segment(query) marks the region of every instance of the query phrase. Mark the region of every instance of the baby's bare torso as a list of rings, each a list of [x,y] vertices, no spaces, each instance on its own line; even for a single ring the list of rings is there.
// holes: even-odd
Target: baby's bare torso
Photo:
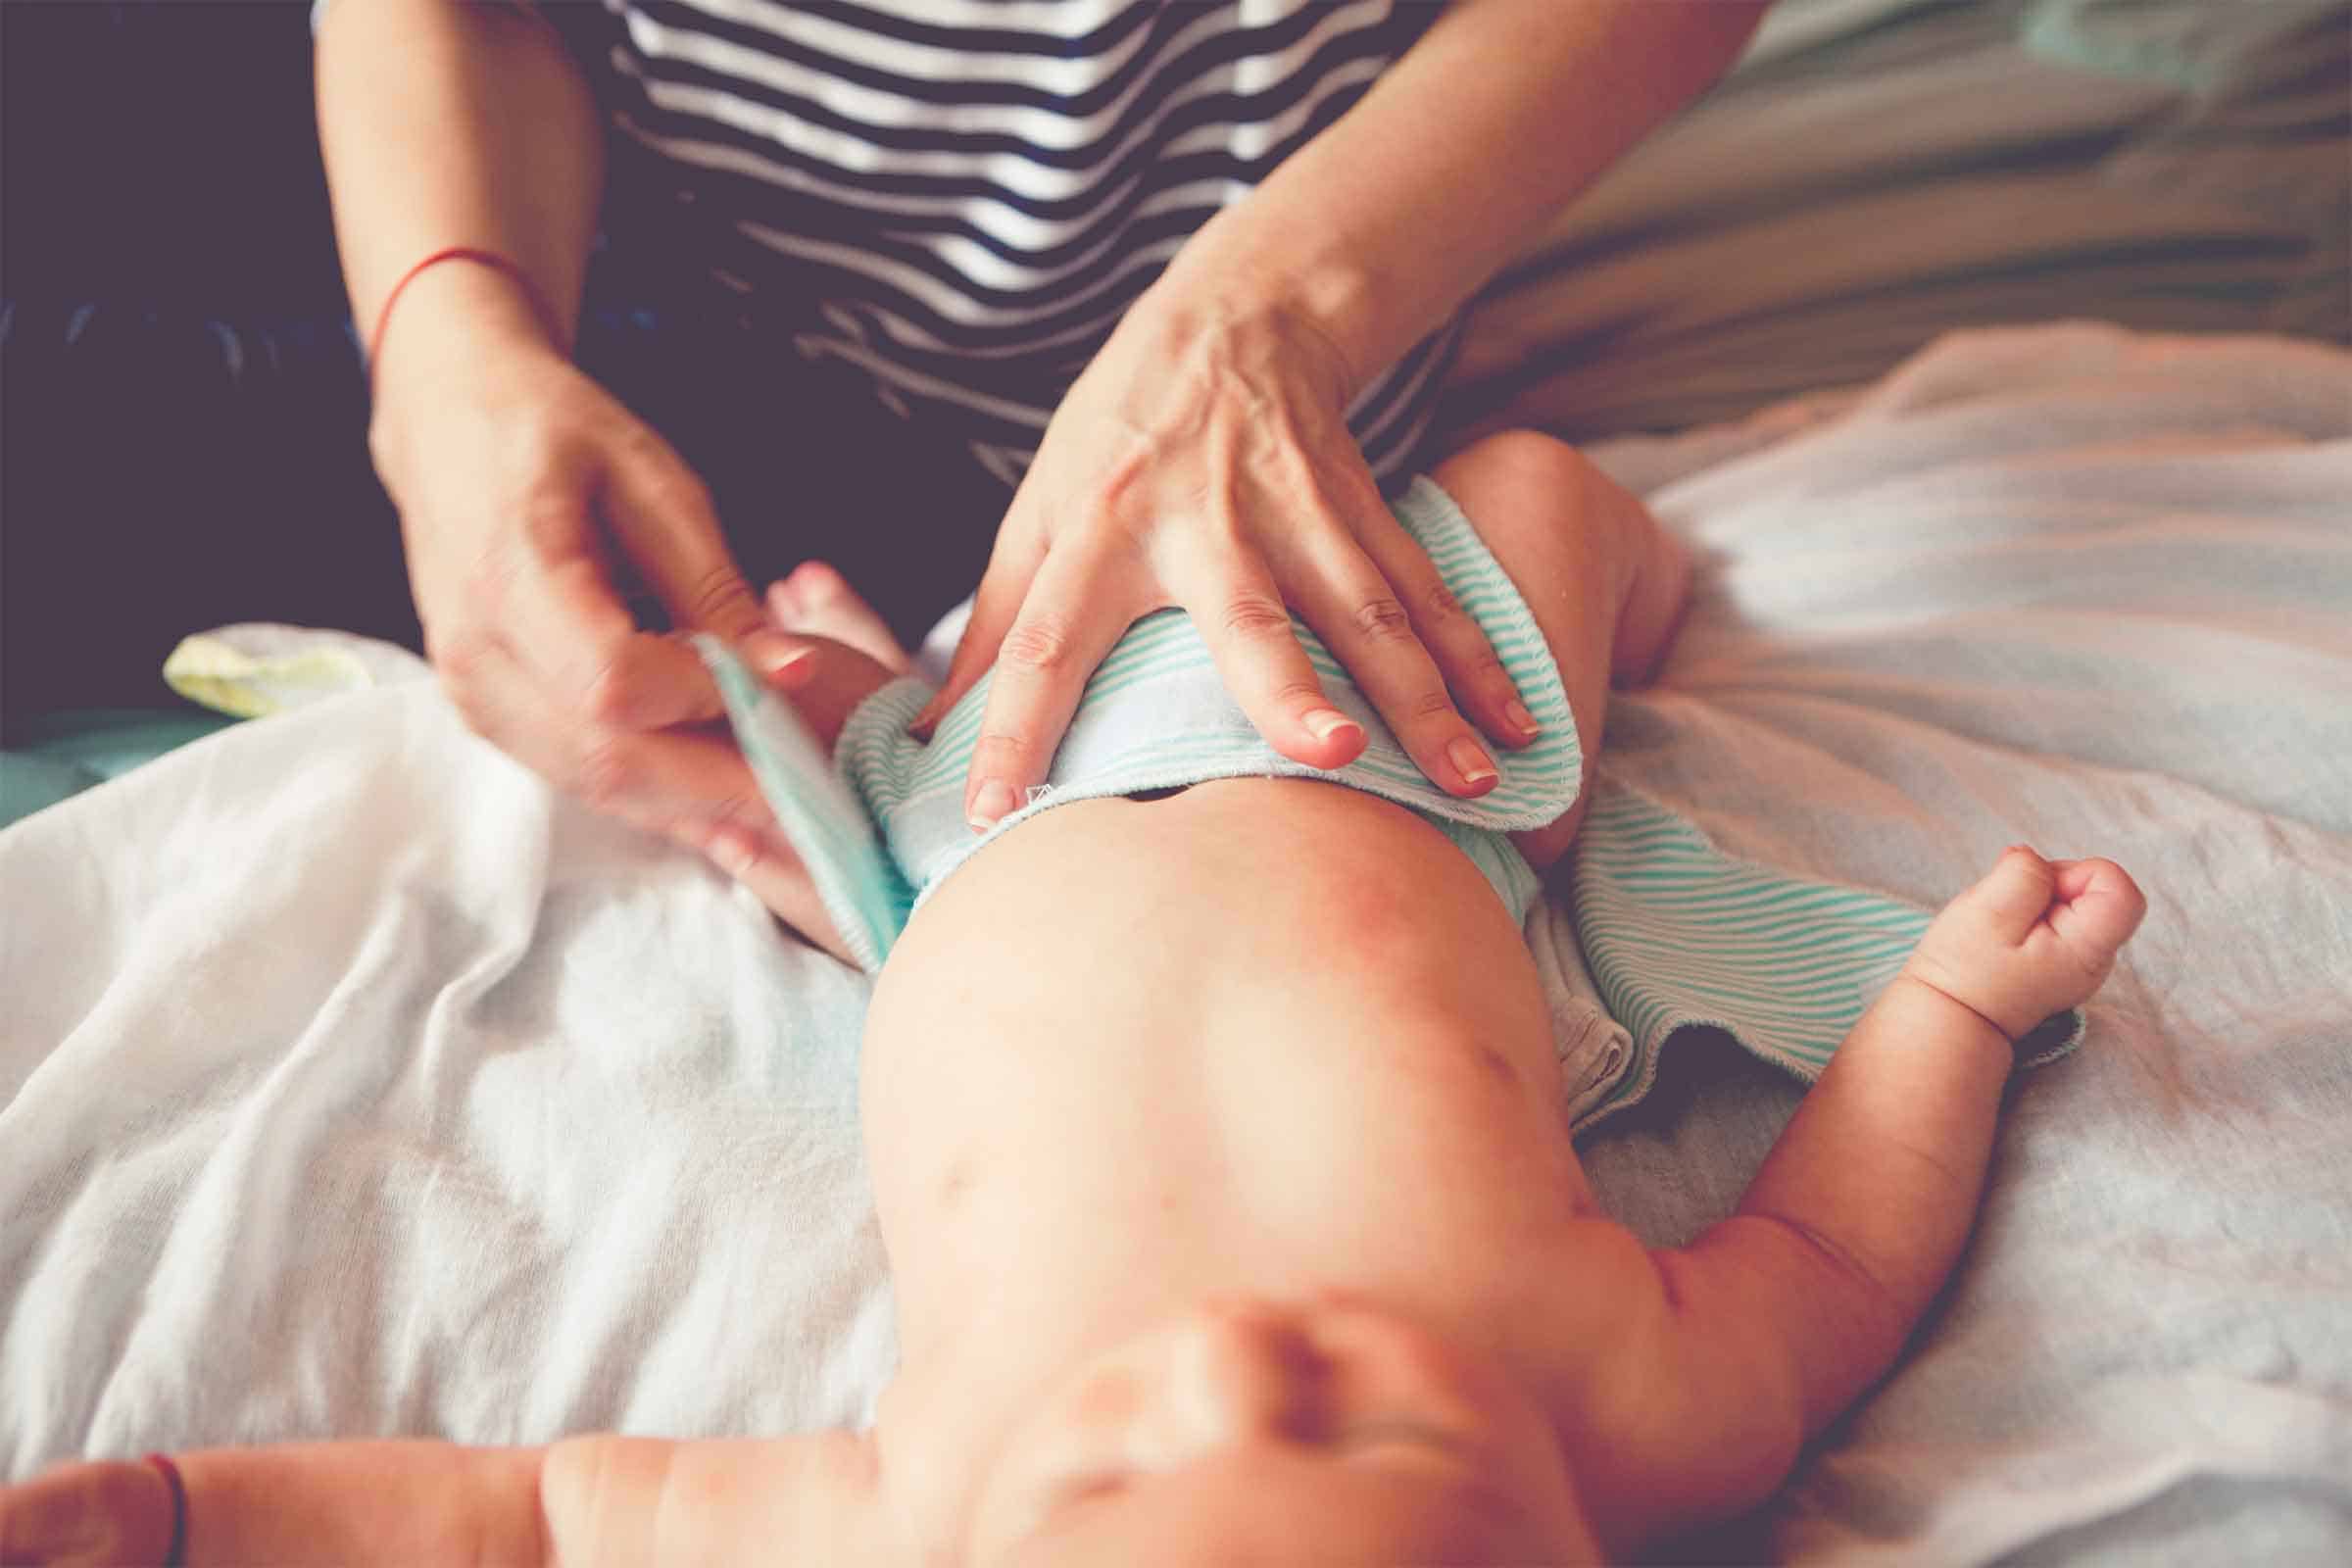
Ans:
[[[1519,932],[1485,879],[1436,829],[1389,802],[1317,781],[1239,780],[1200,785],[1166,800],[1081,802],[1042,815],[974,858],[923,907],[885,969],[867,1025],[861,1101],[881,1220],[899,1290],[903,1364],[894,1399],[973,1441],[1073,1360],[1204,1296],[1299,1297],[1335,1290],[1372,1295],[1530,1368],[1560,1339],[1561,1268],[1622,1251],[1570,1245],[1599,1226],[1563,1122],[1544,998]]]

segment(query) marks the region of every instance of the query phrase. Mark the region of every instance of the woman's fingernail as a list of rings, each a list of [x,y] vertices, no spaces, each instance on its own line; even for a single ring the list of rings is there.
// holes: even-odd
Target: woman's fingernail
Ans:
[[[1360,726],[1336,710],[1326,708],[1310,710],[1301,716],[1301,724],[1319,741],[1327,741],[1343,729],[1355,729],[1360,731]]]
[[[1497,778],[1498,773],[1494,763],[1485,751],[1467,737],[1458,737],[1448,744],[1447,756],[1465,782],[1474,785]]]
[[[968,825],[978,830],[986,830],[1014,809],[1013,790],[1001,779],[990,779],[983,784],[974,797],[967,820]]]
[[[1505,716],[1522,735],[1532,736],[1540,732],[1540,726],[1532,713],[1520,700],[1513,699],[1505,706]]]

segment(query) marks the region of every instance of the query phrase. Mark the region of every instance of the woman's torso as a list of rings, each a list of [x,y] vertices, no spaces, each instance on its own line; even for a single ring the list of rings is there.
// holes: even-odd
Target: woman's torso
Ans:
[[[953,430],[1001,478],[1017,481],[1063,391],[1185,238],[1354,103],[1440,9],[1393,0],[862,0],[856,4],[789,4],[771,0],[605,0],[605,11],[565,22],[629,150],[648,222],[668,223],[709,249],[711,274],[743,299],[747,318],[785,321],[802,353],[848,361],[867,373],[884,401]],[[1417,346],[1357,399],[1350,422],[1377,474],[1407,474],[1452,337],[1449,329]]]

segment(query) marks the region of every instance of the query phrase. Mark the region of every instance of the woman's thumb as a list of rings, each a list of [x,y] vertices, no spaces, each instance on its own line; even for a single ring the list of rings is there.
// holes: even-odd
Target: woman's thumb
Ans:
[[[707,488],[675,453],[648,432],[649,440],[631,445],[609,466],[602,498],[606,518],[617,542],[661,599],[677,629],[709,632],[733,645],[753,667],[773,679],[789,660],[794,644],[774,633],[761,606],[729,553]]]

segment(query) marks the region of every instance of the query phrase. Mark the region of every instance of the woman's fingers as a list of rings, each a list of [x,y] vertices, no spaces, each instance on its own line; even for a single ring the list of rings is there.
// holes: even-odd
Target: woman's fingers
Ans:
[[[1532,744],[1540,729],[1484,630],[1457,601],[1424,548],[1401,525],[1375,494],[1359,520],[1355,533],[1365,555],[1409,617],[1412,630],[1463,712],[1495,741],[1515,749]]]
[[[1320,531],[1292,554],[1290,593],[1335,657],[1343,663],[1424,775],[1452,795],[1470,797],[1492,791],[1499,776],[1493,758],[1472,727],[1458,713],[1436,663],[1416,636],[1412,618],[1387,579],[1348,536]]]
[[[681,843],[704,854],[723,871],[752,892],[770,912],[820,949],[847,963],[857,963],[827,910],[804,862],[783,843],[726,825],[696,837],[689,828],[675,835]]]
[[[1046,559],[1044,547],[1015,542],[1009,515],[973,601],[973,609],[952,659],[942,688],[911,721],[910,731],[927,742],[940,717],[952,709],[990,667],[1022,606],[1034,577]]]
[[[641,630],[614,591],[599,562],[577,554],[519,576],[510,597],[514,618],[505,638],[544,690],[551,691],[569,712],[590,723],[639,729],[710,721],[724,715],[716,688],[702,662],[681,638]]]
[[[1499,774],[1488,746],[1460,710],[1465,707],[1488,721],[1490,731],[1519,747],[1534,739],[1533,723],[1521,725],[1510,714],[1519,695],[1482,630],[1452,596],[1427,553],[1396,519],[1358,458],[1347,472],[1324,469],[1325,481],[1310,494],[1308,514],[1287,528],[1272,531],[1276,577],[1427,778],[1451,795],[1473,798],[1493,790]]]
[[[793,928],[844,961],[855,961],[826,913],[808,872],[786,841],[741,754],[719,729],[670,728],[648,732],[596,723],[571,733],[572,747],[550,747],[530,721],[546,702],[517,654],[502,647],[470,662],[461,677],[474,684],[466,710],[482,734],[556,784],[603,813],[705,855]],[[787,679],[808,687],[793,693],[796,704],[808,694],[838,731],[839,717],[890,673],[858,650],[796,638],[803,653]]]
[[[772,633],[732,566],[698,482],[647,433],[640,444],[616,437],[617,450],[601,454],[602,474],[554,474],[537,488],[507,546],[501,639],[557,704],[543,720],[643,729],[710,721],[724,714],[714,682],[683,638],[641,629],[611,578],[612,552],[591,510],[592,492],[599,495],[617,543],[647,575],[682,629],[715,630],[772,674],[789,651]]]
[[[1108,553],[1075,544],[1051,554],[1024,586],[1018,609],[1006,613],[1011,589],[985,584],[948,686],[917,722],[927,729],[988,666],[993,639],[996,669],[965,787],[966,818],[982,830],[1012,810],[1050,771],[1052,760],[1092,673],[1125,631],[1143,596],[1104,589],[1118,565]],[[1498,772],[1484,743],[1456,710],[1436,662],[1416,638],[1411,617],[1375,564],[1333,525],[1314,564],[1302,554],[1292,558],[1307,618],[1384,716],[1417,765],[1448,793],[1473,797],[1493,789]],[[1177,549],[1167,552],[1175,601],[1189,612],[1226,686],[1257,730],[1283,755],[1310,766],[1338,769],[1362,753],[1362,728],[1330,703],[1298,636],[1281,589],[1264,562],[1247,549]],[[1499,716],[1517,697],[1506,679],[1488,707]],[[1473,623],[1469,631],[1495,674],[1501,667]]]
[[[725,825],[780,842],[780,830],[743,756],[723,730],[673,729],[652,732],[599,731],[580,764],[577,791],[591,806],[668,832],[681,822],[714,829]]]
[[[582,723],[552,732],[541,723],[551,698],[532,679],[527,666],[509,648],[489,646],[443,664],[442,680],[475,731],[562,790],[648,831],[668,832],[681,820],[710,826],[732,822],[756,833],[774,835],[777,826],[740,752],[717,727],[640,731],[608,724]]]
[[[792,646],[770,628],[760,603],[742,576],[726,547],[707,488],[675,453],[642,427],[608,461],[599,499],[618,543],[643,573],[680,628],[711,632],[731,642],[754,668],[769,675],[791,662]]]
[[[1290,759],[1317,768],[1341,768],[1361,754],[1367,738],[1361,726],[1331,704],[1296,631],[1276,582],[1259,557],[1246,549],[1183,553],[1174,568],[1176,596],[1201,637],[1229,692],[1269,745]]]
[[[995,652],[995,669],[967,775],[964,801],[966,820],[981,831],[1019,807],[1031,786],[1045,782],[1055,751],[1089,678],[1133,620],[1118,564],[1102,550],[1074,545],[1049,555],[1028,585],[1026,594]]]

